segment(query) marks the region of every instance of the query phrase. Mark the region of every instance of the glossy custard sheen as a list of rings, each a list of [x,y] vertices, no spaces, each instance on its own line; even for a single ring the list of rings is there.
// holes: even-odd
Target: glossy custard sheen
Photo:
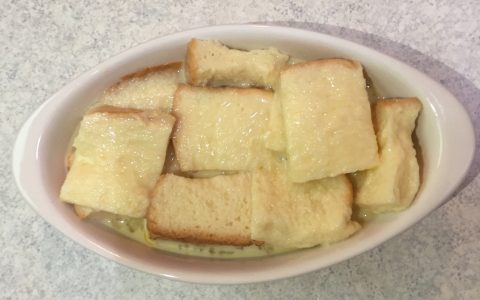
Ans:
[[[250,170],[256,158],[257,150],[261,146],[263,141],[262,137],[268,125],[269,106],[273,92],[256,89],[224,88],[199,88],[181,85],[176,92],[173,111],[177,119],[176,128],[172,139],[175,146],[175,152],[182,171],[223,170],[229,171]]]
[[[196,244],[172,240],[156,239],[151,239],[146,224],[146,219],[142,218],[133,218],[102,212],[93,212],[87,220],[109,228],[122,235],[150,247],[165,251],[182,255],[212,258],[227,259],[257,257],[261,257],[293,251],[295,249],[290,249],[275,247],[268,245],[235,246],[204,244]],[[375,89],[370,79],[366,76],[367,89],[370,101],[373,102],[381,98]],[[265,104],[265,100],[259,99],[258,105],[262,106],[261,114],[256,114],[252,113],[251,118],[257,121],[261,119],[262,127],[266,126],[266,112],[262,109]],[[166,161],[166,170],[181,174],[186,174],[181,172],[174,156],[168,160],[172,160],[175,163],[170,163]],[[250,165],[251,158],[245,156],[245,154],[240,156],[246,165]],[[293,64],[303,62],[303,59],[294,58],[290,58],[289,64]],[[189,172],[188,174],[195,177],[205,177],[195,175],[199,173],[212,171],[201,171],[199,172]],[[363,219],[358,212],[351,217],[358,220]],[[135,79],[137,85],[141,83],[141,79]],[[180,81],[184,82],[182,75]],[[228,118],[236,117],[233,115]],[[173,168],[169,165],[175,165]],[[207,177],[211,176],[207,174]]]

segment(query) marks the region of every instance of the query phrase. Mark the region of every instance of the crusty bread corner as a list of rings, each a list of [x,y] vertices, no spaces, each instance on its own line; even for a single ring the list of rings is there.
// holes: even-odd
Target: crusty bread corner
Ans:
[[[168,112],[170,111],[174,93],[178,83],[182,81],[181,74],[183,64],[180,62],[173,63],[147,68],[125,76],[118,82],[106,90],[94,106],[108,105],[125,108],[130,108],[143,110],[148,109],[152,110],[159,109]]]
[[[74,210],[76,214],[80,219],[84,219],[90,216],[91,213],[95,212],[95,210],[91,208],[79,205],[74,204]]]
[[[294,64],[290,64],[284,67],[280,72],[283,73],[294,71],[298,69],[304,69],[305,67],[312,66],[335,65],[345,67],[354,70],[361,68],[363,69],[362,65],[357,61],[355,60],[343,58],[327,58],[323,59],[313,60],[301,62]]]
[[[73,143],[75,150],[70,169],[60,190],[60,199],[66,202],[96,210],[132,217],[144,217],[149,203],[148,195],[150,190],[154,185],[162,170],[167,146],[175,118],[168,114],[157,111],[132,112],[131,109],[115,109],[113,113],[108,107],[103,107],[94,112],[85,115],[82,121],[77,135]],[[82,209],[76,209],[80,217],[87,215],[89,211]]]
[[[251,238],[250,228],[251,218],[251,208],[250,189],[251,177],[247,172],[234,175],[224,175],[203,179],[192,179],[169,174],[162,175],[151,195],[151,199],[147,215],[147,226],[152,238],[161,238],[200,243],[236,245],[240,246],[249,245],[255,242]]]
[[[405,98],[386,98],[379,100],[374,104],[374,108],[373,113],[375,113],[375,118],[378,113],[379,117],[379,121],[383,121],[382,118],[382,111],[390,110],[403,111],[416,111],[418,115],[423,107],[422,102],[418,98],[414,97]]]
[[[74,158],[75,154],[75,148],[71,147],[69,149],[65,159],[65,165],[68,173],[69,169],[70,170],[73,163]]]
[[[171,113],[167,113],[161,110],[157,109],[149,110],[151,109],[143,110],[132,108],[126,108],[108,105],[100,105],[95,107],[91,110],[86,113],[86,116],[99,113],[102,114],[106,114],[112,118],[127,118],[125,117],[141,120],[146,123],[156,123],[160,122],[163,123],[165,122],[172,125],[174,124],[176,119]]]
[[[200,40],[193,37],[187,45],[187,49],[185,63],[185,68],[186,72],[185,73],[187,81],[191,84],[196,85],[200,85],[201,81],[199,77],[199,71],[198,73],[199,65],[198,67],[199,58],[197,57]]]
[[[153,73],[163,72],[168,71],[172,71],[177,72],[182,68],[183,64],[182,62],[172,62],[165,64],[156,66],[143,69],[133,73],[126,75],[121,78],[121,81],[112,86],[113,89],[117,88],[123,83],[121,82],[127,81],[133,78],[143,78]]]
[[[274,87],[280,70],[286,65],[289,59],[288,55],[282,53],[275,48],[261,49],[256,49],[248,51],[230,48],[215,40],[207,40],[193,39],[187,44],[186,67],[186,72],[188,83],[197,86],[251,86],[269,88]]]
[[[422,107],[421,102],[416,98],[391,98],[377,101],[374,106],[374,122],[380,153],[380,164],[375,168],[355,173],[351,177],[355,185],[356,192],[355,199],[355,204],[364,210],[373,213],[397,212],[406,209],[413,201],[420,186],[420,170],[414,145],[412,139],[416,121]]]

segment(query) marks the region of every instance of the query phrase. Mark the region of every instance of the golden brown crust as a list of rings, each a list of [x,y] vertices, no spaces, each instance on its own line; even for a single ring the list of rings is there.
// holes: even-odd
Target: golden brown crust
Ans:
[[[175,240],[194,243],[217,244],[223,245],[246,246],[254,244],[256,242],[257,244],[262,242],[254,241],[250,238],[238,235],[219,235],[212,233],[204,231],[192,229],[185,230],[179,229],[172,229],[163,227],[152,220],[148,219],[147,224],[148,230],[152,239],[158,238]]]
[[[347,175],[343,174],[344,175],[340,175],[345,182],[348,186],[349,192],[348,202],[351,207],[353,204],[354,192],[353,185],[350,179]]]
[[[65,163],[66,168],[68,172],[70,170],[74,160],[75,156],[75,147],[70,147],[66,156]]]
[[[134,78],[140,78],[145,77],[153,73],[159,72],[170,71],[174,71],[178,72],[181,68],[182,66],[182,62],[174,62],[166,64],[147,68],[146,68],[130,74],[128,74],[124,76],[117,82],[108,88],[106,92],[109,93],[115,93],[119,87],[127,81],[128,81]]]
[[[274,93],[270,90],[261,88],[250,87],[246,88],[236,87],[218,87],[204,86],[206,87],[193,86],[186,84],[179,84],[179,85],[175,93],[174,102],[175,104],[175,99],[178,93],[184,90],[189,90],[193,91],[198,90],[202,90],[207,91],[211,93],[218,93],[229,92],[246,95],[251,94],[261,94],[265,97],[272,97]]]
[[[197,39],[191,39],[187,46],[187,52],[185,61],[186,67],[186,71],[187,82],[193,85],[198,85],[199,83],[198,72],[198,64],[197,62],[198,60],[195,54],[196,54],[196,49],[199,42],[199,40]]]
[[[95,211],[91,208],[75,204],[74,205],[74,210],[76,214],[80,219],[84,219],[88,217],[89,215]]]
[[[422,104],[418,98],[414,97],[407,98],[387,98],[379,100],[373,104],[375,109],[372,109],[372,117],[375,133],[379,133],[379,122],[377,118],[377,115],[381,114],[382,109],[383,110],[400,106],[403,107],[411,107],[419,110],[422,108]]]
[[[388,98],[379,100],[374,104],[377,108],[394,106],[395,105],[407,105],[416,106],[421,108],[422,107],[422,103],[421,102],[418,98],[414,97],[407,97],[405,98]]]
[[[125,108],[116,106],[108,105],[100,105],[102,106],[94,107],[92,110],[88,111],[87,115],[98,113],[121,114],[137,114],[142,112],[142,110],[131,108]]]
[[[141,70],[134,73],[129,74],[122,77],[120,82],[116,83],[112,88],[120,84],[124,81],[131,80],[129,79],[135,78],[139,78],[144,77],[150,74],[162,71],[168,71],[166,70],[175,71],[179,71],[182,66],[182,62],[174,62],[166,64],[150,67]]]
[[[321,59],[310,61],[308,61],[296,64],[286,65],[281,72],[282,73],[301,68],[308,66],[315,66],[319,65],[320,66],[328,64],[335,64],[343,66],[349,68],[354,69],[361,68],[361,64],[358,62],[354,60],[342,58],[329,58],[327,59]]]
[[[142,110],[131,108],[125,108],[108,105],[103,105],[94,108],[85,115],[89,115],[98,113],[103,114],[108,114],[112,117],[130,117],[140,119],[145,122],[151,122],[164,121],[170,123],[175,123],[175,117],[167,113],[160,110]]]

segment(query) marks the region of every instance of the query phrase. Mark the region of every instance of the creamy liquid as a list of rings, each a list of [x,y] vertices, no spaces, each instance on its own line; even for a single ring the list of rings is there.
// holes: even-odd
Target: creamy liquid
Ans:
[[[287,249],[279,249],[264,245],[260,246],[253,245],[249,246],[239,246],[200,244],[196,244],[171,240],[155,239],[150,238],[146,225],[146,219],[142,218],[130,218],[102,212],[91,214],[89,220],[107,227],[122,235],[146,245],[146,246],[173,253],[190,256],[230,259],[235,258],[239,258],[260,257],[287,252]]]

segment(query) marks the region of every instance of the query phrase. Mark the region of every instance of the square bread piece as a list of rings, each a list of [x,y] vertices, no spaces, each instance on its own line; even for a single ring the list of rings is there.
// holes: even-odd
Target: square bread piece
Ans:
[[[285,127],[290,178],[295,182],[303,182],[371,168],[376,166],[379,162],[377,144],[371,118],[371,114],[362,67],[358,62],[344,59],[325,59],[292,65],[283,70],[280,75],[279,86],[276,92],[281,100]]]
[[[240,173],[235,175],[222,175],[210,178],[200,179],[192,179],[169,174],[162,175],[154,190],[147,216],[148,228],[153,237],[204,243],[239,245],[248,245],[252,243],[250,235],[251,211],[251,197],[250,193],[251,179],[249,173]]]
[[[189,43],[187,48],[186,67],[188,83],[197,86],[240,86],[273,87],[278,77],[279,70],[288,62],[289,56],[280,52],[274,48],[252,50],[248,51],[233,49],[229,48],[217,41],[211,40],[206,40],[192,39]]]
[[[421,102],[416,98],[405,98],[403,99],[389,99],[377,101],[375,105],[374,120],[380,152],[380,164],[375,168],[355,173],[352,177],[356,189],[355,204],[362,208],[373,213],[381,213],[398,211],[407,208],[412,202],[420,186],[419,165],[416,156],[416,152],[412,140],[412,134],[415,128],[415,122],[422,107]]]
[[[131,108],[145,110],[150,110],[159,109],[166,112],[170,112],[172,107],[173,97],[178,84],[181,79],[181,75],[182,63],[177,62],[145,69],[135,73],[123,77],[122,80],[106,90],[98,102],[98,105],[107,105],[125,108]]]
[[[85,115],[80,125],[79,132],[73,143],[75,153],[72,164],[60,192],[60,197],[63,201],[94,209],[131,217],[144,217],[149,201],[149,194],[159,177],[163,167],[167,145],[175,120],[171,115],[154,111],[144,112],[129,110],[121,112],[117,109],[116,113],[101,110]]]
[[[263,169],[252,173],[252,239],[263,241],[267,244],[286,249],[311,247],[322,244],[329,244],[349,237],[360,228],[359,224],[351,220],[352,210],[352,187],[347,177],[344,175],[301,183],[292,183],[288,178],[286,167],[277,162],[277,167]]]
[[[181,85],[175,94],[173,113],[177,119],[176,129],[174,130],[173,141],[175,151],[181,170],[186,171],[218,170],[229,171],[247,170],[253,167],[260,151],[264,149],[264,138],[268,125],[269,106],[272,98],[272,93],[266,90],[254,89],[226,88],[204,88]]]

